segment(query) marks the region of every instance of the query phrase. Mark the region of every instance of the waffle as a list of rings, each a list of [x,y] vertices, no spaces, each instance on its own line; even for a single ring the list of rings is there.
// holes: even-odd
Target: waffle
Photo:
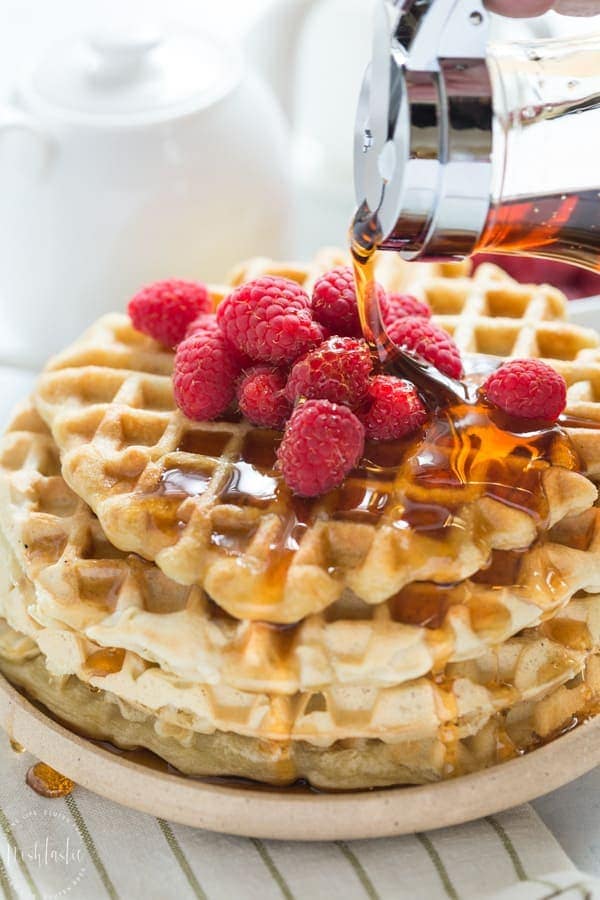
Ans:
[[[497,713],[474,735],[462,739],[452,732],[448,735],[393,744],[374,739],[347,739],[326,748],[318,747],[301,740],[285,742],[260,740],[220,731],[209,734],[194,733],[184,727],[171,726],[117,698],[108,691],[92,689],[74,676],[56,678],[47,671],[42,654],[34,652],[24,639],[0,621],[0,671],[65,723],[94,739],[106,740],[123,749],[147,748],[186,774],[198,776],[240,776],[283,785],[303,778],[316,787],[327,789],[354,789],[395,784],[418,784],[469,773],[503,761],[532,748],[594,712],[600,699],[600,656],[591,656],[582,673],[536,702],[523,702],[504,712]]]
[[[300,284],[310,293],[317,278],[334,267],[351,265],[351,260],[348,252],[335,247],[325,247],[318,251],[310,262],[282,262],[265,257],[254,257],[240,263],[229,274],[226,285],[212,286],[211,290],[217,302],[229,293],[231,289],[248,281],[266,274],[288,278]],[[471,264],[469,260],[454,262],[422,263],[415,262],[407,263],[396,253],[382,253],[377,255],[376,266],[376,277],[390,291],[399,291],[412,290],[415,284],[428,280],[433,277],[449,278],[468,277],[471,270]]]
[[[528,285],[518,283],[494,263],[484,263],[471,275],[469,262],[437,264],[405,263],[395,253],[379,253],[376,264],[376,278],[389,291],[409,291],[431,307],[434,322],[452,335],[462,354],[487,354],[505,357],[533,357],[557,360],[574,360],[580,353],[600,359],[599,338],[595,331],[570,324],[566,321],[567,302],[563,293],[551,285]],[[332,266],[350,264],[349,256],[342,252],[329,249],[319,252],[310,264],[280,263],[264,258],[255,258],[243,263],[230,274],[230,283],[235,286],[264,274],[280,275],[296,281],[310,291],[317,277]],[[218,291],[218,299],[226,294],[226,287]]]
[[[52,361],[40,383],[35,402],[60,448],[65,480],[94,509],[111,544],[154,560],[169,577],[184,584],[200,584],[220,607],[238,618],[291,623],[326,609],[349,591],[371,605],[384,603],[413,582],[457,583],[469,578],[487,564],[491,551],[530,548],[540,531],[529,512],[484,495],[472,484],[467,486],[454,516],[458,527],[446,528],[444,542],[417,528],[396,529],[395,511],[405,500],[407,485],[397,467],[385,459],[385,444],[366,448],[365,463],[348,477],[341,488],[312,503],[292,497],[274,466],[279,435],[238,420],[191,424],[174,407],[170,376],[172,355],[132,329],[125,316],[103,317],[81,340]],[[494,266],[481,266],[474,277],[422,274],[411,288],[429,302],[445,328],[453,332],[465,352],[551,357],[564,370],[571,367],[571,397],[580,395],[577,356],[598,347],[596,333],[565,323],[563,295],[548,286],[530,287],[516,284]],[[535,493],[546,496],[545,528],[591,507],[597,492],[587,477],[563,467],[560,460],[543,471]],[[592,476],[600,466],[599,434],[571,423],[585,471]],[[284,272],[259,262],[234,275],[234,281],[263,270]],[[298,267],[285,272],[302,282]],[[304,281],[310,283],[315,271],[304,269]]]
[[[477,732],[492,714],[523,700],[540,699],[550,690],[571,679],[583,669],[589,656],[600,648],[600,595],[572,601],[558,619],[553,619],[550,633],[547,624],[489,650],[475,661],[447,665],[442,675],[422,678],[386,688],[336,684],[288,695],[243,692],[226,684],[195,683],[118,646],[103,647],[47,615],[40,615],[36,598],[36,586],[23,571],[4,537],[0,537],[0,553],[5,584],[1,586],[0,612],[11,626],[35,641],[47,659],[48,668],[54,675],[73,675],[96,688],[103,688],[136,708],[155,714],[164,722],[207,734],[219,729],[266,740],[305,740],[320,746],[329,746],[337,740],[378,737],[391,743],[434,736],[443,728],[453,728],[461,738]]]
[[[198,586],[184,587],[169,579],[151,563],[113,548],[90,509],[69,489],[61,476],[57,450],[45,424],[28,403],[17,414],[0,444],[0,527],[20,567],[36,586],[35,619],[41,623],[57,623],[100,645],[130,651],[182,679],[250,691],[292,695],[334,685],[385,688],[441,671],[445,664],[482,657],[490,645],[500,654],[503,641],[564,607],[577,591],[600,589],[600,511],[591,509],[554,527],[546,542],[518,555],[498,553],[492,566],[455,587],[414,584],[387,602],[372,607],[348,593],[324,614],[310,616],[295,626],[279,629],[262,622],[237,620],[223,613]],[[14,626],[27,634],[26,622]],[[410,623],[417,610],[420,624]],[[577,608],[570,602],[562,614]]]

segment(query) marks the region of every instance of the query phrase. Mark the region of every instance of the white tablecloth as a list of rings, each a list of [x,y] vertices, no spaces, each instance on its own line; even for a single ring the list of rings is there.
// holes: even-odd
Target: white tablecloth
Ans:
[[[578,871],[529,805],[470,824],[415,836],[366,841],[301,844],[230,837],[180,826],[121,808],[78,787],[67,799],[44,800],[25,785],[24,776],[32,758],[11,752],[6,737],[0,741],[0,894],[10,898],[70,897],[74,900],[96,900],[103,897],[157,900],[186,900],[192,898],[263,900],[316,900],[320,898],[414,900],[508,898],[600,898],[600,883]]]

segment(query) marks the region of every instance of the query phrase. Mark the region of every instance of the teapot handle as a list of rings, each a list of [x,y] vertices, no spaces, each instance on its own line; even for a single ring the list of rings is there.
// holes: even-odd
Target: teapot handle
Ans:
[[[39,160],[36,167],[39,174],[44,170],[49,159],[51,147],[51,142],[49,137],[34,117],[14,106],[0,106],[0,142],[4,135],[13,132],[24,132],[36,141],[39,151]]]

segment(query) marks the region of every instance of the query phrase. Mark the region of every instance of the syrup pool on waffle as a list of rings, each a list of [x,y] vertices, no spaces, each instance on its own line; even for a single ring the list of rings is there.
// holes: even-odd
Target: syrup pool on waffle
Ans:
[[[214,550],[227,555],[242,556],[252,540],[261,513],[276,513],[282,522],[278,537],[271,549],[269,564],[273,581],[283,584],[286,572],[307,528],[321,515],[334,520],[376,525],[384,518],[398,528],[424,532],[440,542],[440,557],[451,529],[462,527],[461,506],[486,496],[529,514],[540,534],[548,527],[548,506],[542,483],[544,471],[551,465],[575,470],[579,465],[577,454],[559,425],[523,430],[500,414],[467,399],[432,415],[421,432],[399,441],[367,442],[362,460],[340,487],[312,500],[293,495],[276,466],[276,454],[282,432],[250,428],[228,459],[226,473],[217,487],[219,503],[257,510],[253,524],[241,527],[212,523],[211,542]],[[215,490],[210,472],[179,466],[163,471],[158,500],[178,506],[186,496],[200,496],[206,491]],[[421,592],[415,597],[405,588],[401,604],[408,622],[438,627],[444,592],[431,588],[427,597]],[[230,433],[199,424],[190,427],[178,449],[208,457],[213,454],[226,456]],[[473,384],[467,379],[467,395],[474,393]]]

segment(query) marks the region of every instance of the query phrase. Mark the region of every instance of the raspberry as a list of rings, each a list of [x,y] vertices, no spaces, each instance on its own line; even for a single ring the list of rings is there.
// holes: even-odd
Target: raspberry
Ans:
[[[204,334],[207,336],[214,334],[222,334],[221,330],[217,321],[216,314],[211,312],[199,315],[188,327],[186,334],[186,338],[196,334]],[[252,366],[253,362],[247,355],[242,353],[235,347],[231,343],[227,342],[231,354],[237,359],[239,369],[243,370]]]
[[[348,266],[341,266],[328,271],[315,282],[312,295],[312,306],[314,318],[331,334],[354,337],[361,337],[361,328],[358,311],[354,277],[352,268]],[[383,288],[378,284],[377,288],[383,297]]]
[[[423,425],[427,418],[428,413],[415,388],[410,382],[392,376],[380,375],[371,380],[368,395],[371,404],[361,418],[366,430],[367,437],[374,440],[389,440],[401,438],[415,431]]]
[[[407,316],[401,319],[397,319],[388,329],[388,335],[395,344],[410,351],[436,367],[443,373],[452,378],[460,378],[463,371],[459,350],[452,339],[448,334],[425,319],[417,316]]]
[[[387,293],[381,302],[381,310],[384,323],[387,329],[398,319],[407,316],[419,316],[427,319],[431,318],[432,313],[430,308],[426,304],[409,294],[393,293]]]
[[[313,320],[308,296],[297,283],[281,277],[263,276],[239,286],[220,305],[217,312],[217,319],[223,332],[229,341],[253,359],[273,363],[292,362],[302,354],[322,341],[323,336],[320,326]]]
[[[141,289],[131,300],[128,305],[128,313],[135,328],[169,347],[174,347],[185,338],[187,327],[199,314],[211,311],[212,303],[206,286],[199,282],[172,279],[154,283]]]
[[[235,396],[235,382],[241,370],[240,356],[219,331],[210,335],[205,332],[199,332],[188,337],[179,344],[175,356],[173,383],[175,399],[178,406],[188,418],[196,420],[214,419],[223,413]]]
[[[362,331],[359,317],[353,270],[347,266],[334,268],[320,277],[315,283],[312,296],[312,307],[314,317],[328,334],[355,337],[361,337]],[[385,295],[384,287],[376,283],[376,288],[380,301],[384,303]]]
[[[287,383],[286,394],[290,401],[294,402],[301,398],[312,399],[324,399],[354,407],[366,396],[372,367],[372,361],[368,345],[363,341],[348,337],[332,337],[297,361],[293,367]]]
[[[190,324],[187,329],[185,337],[188,337],[193,334],[203,332],[210,334],[216,333],[220,330],[215,313],[210,312],[208,313],[203,313],[196,317]]]
[[[326,400],[309,400],[296,408],[289,421],[277,454],[284,478],[289,487],[297,494],[308,497],[317,496],[340,485],[347,474],[357,465],[364,448],[364,428],[360,421],[347,407],[334,404]]]
[[[510,415],[531,419],[541,419],[554,422],[564,409],[566,404],[566,383],[563,377],[548,365],[536,359],[510,360],[503,364],[488,377],[482,388],[483,395],[492,403]]]
[[[266,366],[257,366],[244,373],[243,378],[238,382],[237,394],[240,410],[251,422],[259,426],[282,429],[291,412],[292,405],[285,395],[286,374],[281,370]]]

